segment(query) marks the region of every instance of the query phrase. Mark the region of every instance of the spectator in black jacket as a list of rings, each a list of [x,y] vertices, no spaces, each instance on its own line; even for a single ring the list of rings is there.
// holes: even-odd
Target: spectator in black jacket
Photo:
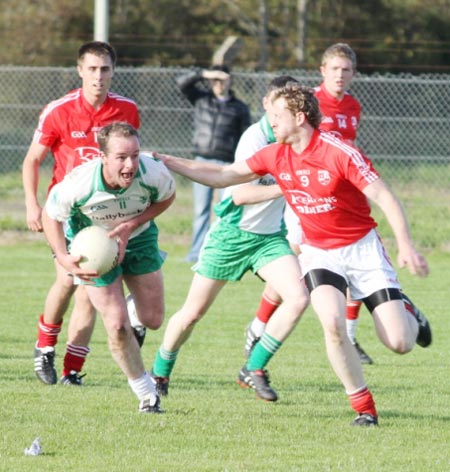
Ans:
[[[224,65],[215,65],[207,70],[196,70],[178,78],[177,82],[182,92],[195,108],[194,115],[193,153],[195,160],[206,160],[223,165],[231,164],[234,160],[234,153],[238,142],[241,135],[251,123],[250,111],[247,105],[242,101],[238,99],[230,88],[232,79],[229,68]],[[197,261],[199,253],[210,224],[210,216],[214,193],[213,188],[193,182],[194,215],[192,244],[186,260],[190,262]],[[222,188],[218,193],[221,199]]]

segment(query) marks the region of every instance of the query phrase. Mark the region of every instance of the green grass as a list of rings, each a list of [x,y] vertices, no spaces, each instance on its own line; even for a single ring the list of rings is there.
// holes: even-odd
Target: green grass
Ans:
[[[34,377],[32,353],[36,334],[36,321],[54,273],[47,246],[42,242],[16,242],[0,246],[2,293],[0,304],[2,327],[0,334],[0,428],[2,432],[0,447],[0,471],[7,471],[228,471],[448,471],[450,467],[449,441],[450,437],[450,382],[448,372],[450,319],[448,315],[448,288],[450,257],[448,253],[430,254],[431,275],[426,279],[414,278],[401,270],[400,275],[405,290],[428,315],[434,329],[434,342],[429,349],[417,348],[406,356],[395,355],[382,346],[375,336],[370,317],[363,309],[357,338],[375,361],[375,365],[364,367],[368,383],[374,394],[380,416],[380,427],[369,429],[349,427],[354,416],[342,387],[332,372],[325,355],[320,325],[310,309],[269,366],[273,383],[280,397],[278,403],[270,404],[256,400],[252,391],[240,389],[234,381],[243,361],[243,330],[256,309],[262,286],[257,278],[249,274],[239,283],[228,284],[182,350],[172,376],[170,394],[163,402],[164,415],[142,415],[137,412],[137,401],[110,356],[102,323],[98,321],[85,367],[85,385],[82,389],[59,386],[44,386]],[[189,266],[179,261],[187,252],[182,238],[169,237],[161,230],[161,247],[171,253],[164,267],[168,318],[183,303],[192,275]],[[142,352],[149,369],[163,334],[161,329],[148,335]],[[39,435],[44,453],[36,457],[24,457],[24,449]],[[57,349],[57,366],[60,371],[66,332],[64,328]],[[162,228],[170,224],[162,220]]]
[[[53,269],[49,251],[42,238],[34,239],[25,231],[9,233],[3,230],[24,229],[23,195],[17,185],[20,175],[0,176],[0,185],[3,204],[0,214],[0,250],[2,290],[0,305],[3,320],[0,332],[0,425],[3,440],[0,444],[0,471],[176,471],[405,471],[446,471],[450,469],[448,446],[450,435],[450,383],[448,372],[450,319],[447,315],[448,284],[450,273],[448,188],[423,184],[424,171],[416,169],[393,187],[404,203],[411,222],[414,237],[429,258],[431,273],[427,279],[415,278],[400,270],[400,277],[405,290],[428,315],[433,325],[434,341],[430,349],[417,348],[406,356],[395,355],[382,346],[375,336],[370,316],[363,309],[357,338],[376,363],[363,369],[380,413],[380,427],[376,429],[356,429],[349,426],[354,416],[342,387],[332,372],[325,354],[321,329],[315,316],[309,308],[300,324],[269,365],[273,384],[281,399],[274,405],[255,400],[253,392],[239,388],[234,380],[243,362],[243,330],[256,310],[262,288],[261,282],[249,273],[242,282],[227,285],[182,350],[172,376],[170,396],[163,401],[164,416],[138,415],[136,400],[108,351],[104,329],[99,319],[90,347],[92,351],[85,366],[85,387],[81,389],[41,385],[34,376],[32,354],[36,333],[36,323],[47,291],[53,279]],[[180,179],[177,200],[171,209],[159,219],[161,248],[170,252],[164,268],[166,289],[167,319],[183,304],[192,276],[189,266],[179,261],[186,255],[190,236],[192,208],[189,189]],[[147,336],[143,351],[146,366],[150,368],[165,327]],[[23,451],[39,435],[44,453],[37,457],[25,457]],[[391,232],[382,218],[377,217],[387,246],[393,251]],[[64,327],[57,348],[57,367],[60,372],[66,334]],[[432,199],[421,195],[425,187]]]

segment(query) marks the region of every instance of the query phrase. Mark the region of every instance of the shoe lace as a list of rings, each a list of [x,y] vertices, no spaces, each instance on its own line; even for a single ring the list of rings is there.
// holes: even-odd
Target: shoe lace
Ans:
[[[52,352],[47,352],[49,353],[44,353],[40,356],[41,360],[42,366],[44,369],[49,367],[51,368],[53,367],[54,357],[54,353]]]

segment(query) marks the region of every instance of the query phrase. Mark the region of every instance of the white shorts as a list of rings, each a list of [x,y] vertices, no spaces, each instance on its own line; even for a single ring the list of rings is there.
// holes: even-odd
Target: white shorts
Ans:
[[[302,231],[299,219],[289,205],[286,205],[284,214],[284,218],[287,230],[287,235],[286,237],[289,242],[293,244],[300,245],[302,238]]]
[[[299,259],[304,275],[314,269],[326,269],[343,277],[347,283],[350,291],[351,299],[360,300],[379,290],[387,288],[400,288],[396,272],[383,246],[376,230],[371,230],[366,236],[354,243],[340,248],[332,249],[322,249],[305,244],[301,244],[301,252]]]

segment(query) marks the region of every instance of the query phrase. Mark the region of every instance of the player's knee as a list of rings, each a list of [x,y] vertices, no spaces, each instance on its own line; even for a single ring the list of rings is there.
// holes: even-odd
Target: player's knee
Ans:
[[[156,330],[160,328],[164,320],[164,313],[161,309],[161,311],[153,312],[150,318],[144,323],[147,328],[152,330]]]
[[[409,353],[414,347],[416,341],[408,339],[400,338],[402,339],[396,339],[390,342],[390,346],[389,346],[392,351],[398,354],[405,354]]]
[[[187,330],[191,328],[200,321],[204,313],[200,311],[194,310],[196,311],[189,310],[191,311],[185,311],[179,312],[180,316],[181,325],[183,330]]]
[[[76,287],[73,283],[73,277],[59,275],[55,280],[54,285],[58,290],[66,292],[71,296],[75,291]]]
[[[341,319],[343,317],[338,314],[334,315],[330,314],[325,317],[321,316],[322,325],[325,335],[330,341],[341,344],[348,337],[345,325]]]
[[[309,296],[306,290],[300,291],[302,290],[295,290],[290,293],[285,294],[282,303],[290,307],[289,311],[296,317],[296,319],[300,318],[303,313],[306,309],[309,304]]]
[[[132,328],[127,328],[125,323],[119,321],[115,321],[107,326],[108,342],[111,350],[122,350],[124,347],[129,336],[128,332]]]

